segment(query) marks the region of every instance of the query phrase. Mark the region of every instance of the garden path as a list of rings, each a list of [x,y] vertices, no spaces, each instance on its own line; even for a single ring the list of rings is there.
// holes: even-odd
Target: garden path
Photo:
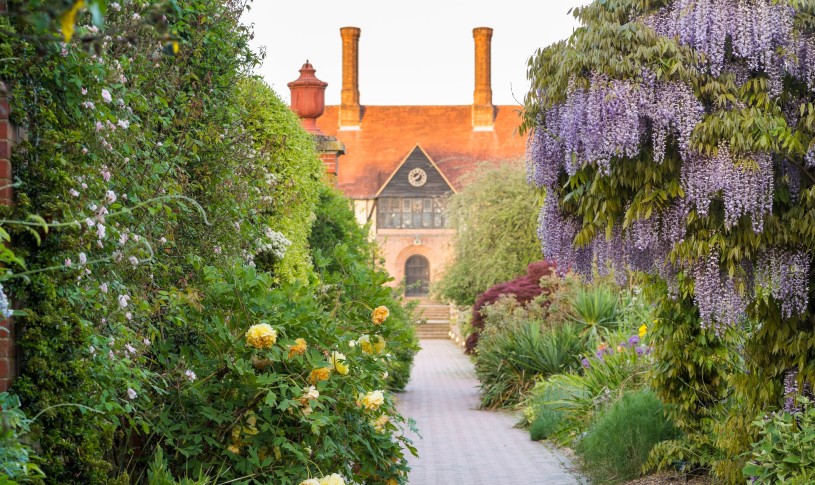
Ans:
[[[422,438],[412,435],[419,452],[419,458],[410,457],[410,485],[442,485],[456,483],[472,485],[495,485],[525,483],[561,485],[585,483],[582,479],[568,469],[571,465],[566,457],[540,443],[531,441],[527,431],[513,428],[516,418],[506,413],[479,410],[478,382],[471,362],[454,343],[448,340],[421,340],[422,350],[417,354],[411,378],[405,392],[399,395],[399,409],[404,416],[415,419]]]

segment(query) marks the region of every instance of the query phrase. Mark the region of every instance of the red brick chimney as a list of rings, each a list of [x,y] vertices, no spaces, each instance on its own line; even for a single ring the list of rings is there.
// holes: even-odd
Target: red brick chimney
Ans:
[[[361,29],[354,27],[344,27],[340,29],[342,40],[342,80],[341,102],[339,114],[339,130],[360,130],[361,115],[360,96],[358,78],[358,64],[359,58],[358,51]]]
[[[494,124],[494,107],[492,103],[491,76],[491,40],[493,29],[485,27],[473,28],[473,35],[475,43],[475,78],[474,101],[472,109],[472,123],[474,131],[492,131]]]
[[[319,135],[323,134],[317,126],[316,121],[324,112],[325,104],[325,90],[328,84],[318,79],[315,75],[316,71],[308,61],[300,69],[300,77],[296,80],[287,84],[290,90],[291,96],[291,109],[300,117],[303,127],[311,133]]]

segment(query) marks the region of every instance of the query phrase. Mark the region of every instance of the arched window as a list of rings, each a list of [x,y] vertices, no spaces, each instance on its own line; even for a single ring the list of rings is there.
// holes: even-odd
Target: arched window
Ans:
[[[428,259],[420,255],[413,255],[406,260],[405,267],[406,291],[406,296],[423,296],[429,294],[430,271]]]

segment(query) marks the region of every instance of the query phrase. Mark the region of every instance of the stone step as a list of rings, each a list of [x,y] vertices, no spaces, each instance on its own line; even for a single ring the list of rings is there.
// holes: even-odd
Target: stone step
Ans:
[[[448,319],[450,318],[450,311],[448,307],[438,308],[432,308],[432,309],[420,307],[419,306],[418,311],[420,317],[430,319],[439,319],[443,318]]]
[[[417,327],[417,334],[420,340],[423,339],[449,339],[449,324],[445,324],[434,323],[432,324],[422,324]]]

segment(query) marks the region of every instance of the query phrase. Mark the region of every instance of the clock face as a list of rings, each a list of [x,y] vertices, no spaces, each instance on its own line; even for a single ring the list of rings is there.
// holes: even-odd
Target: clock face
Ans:
[[[415,187],[421,187],[426,183],[427,179],[427,173],[423,169],[419,168],[415,168],[409,172],[408,176],[408,180],[411,185]]]

